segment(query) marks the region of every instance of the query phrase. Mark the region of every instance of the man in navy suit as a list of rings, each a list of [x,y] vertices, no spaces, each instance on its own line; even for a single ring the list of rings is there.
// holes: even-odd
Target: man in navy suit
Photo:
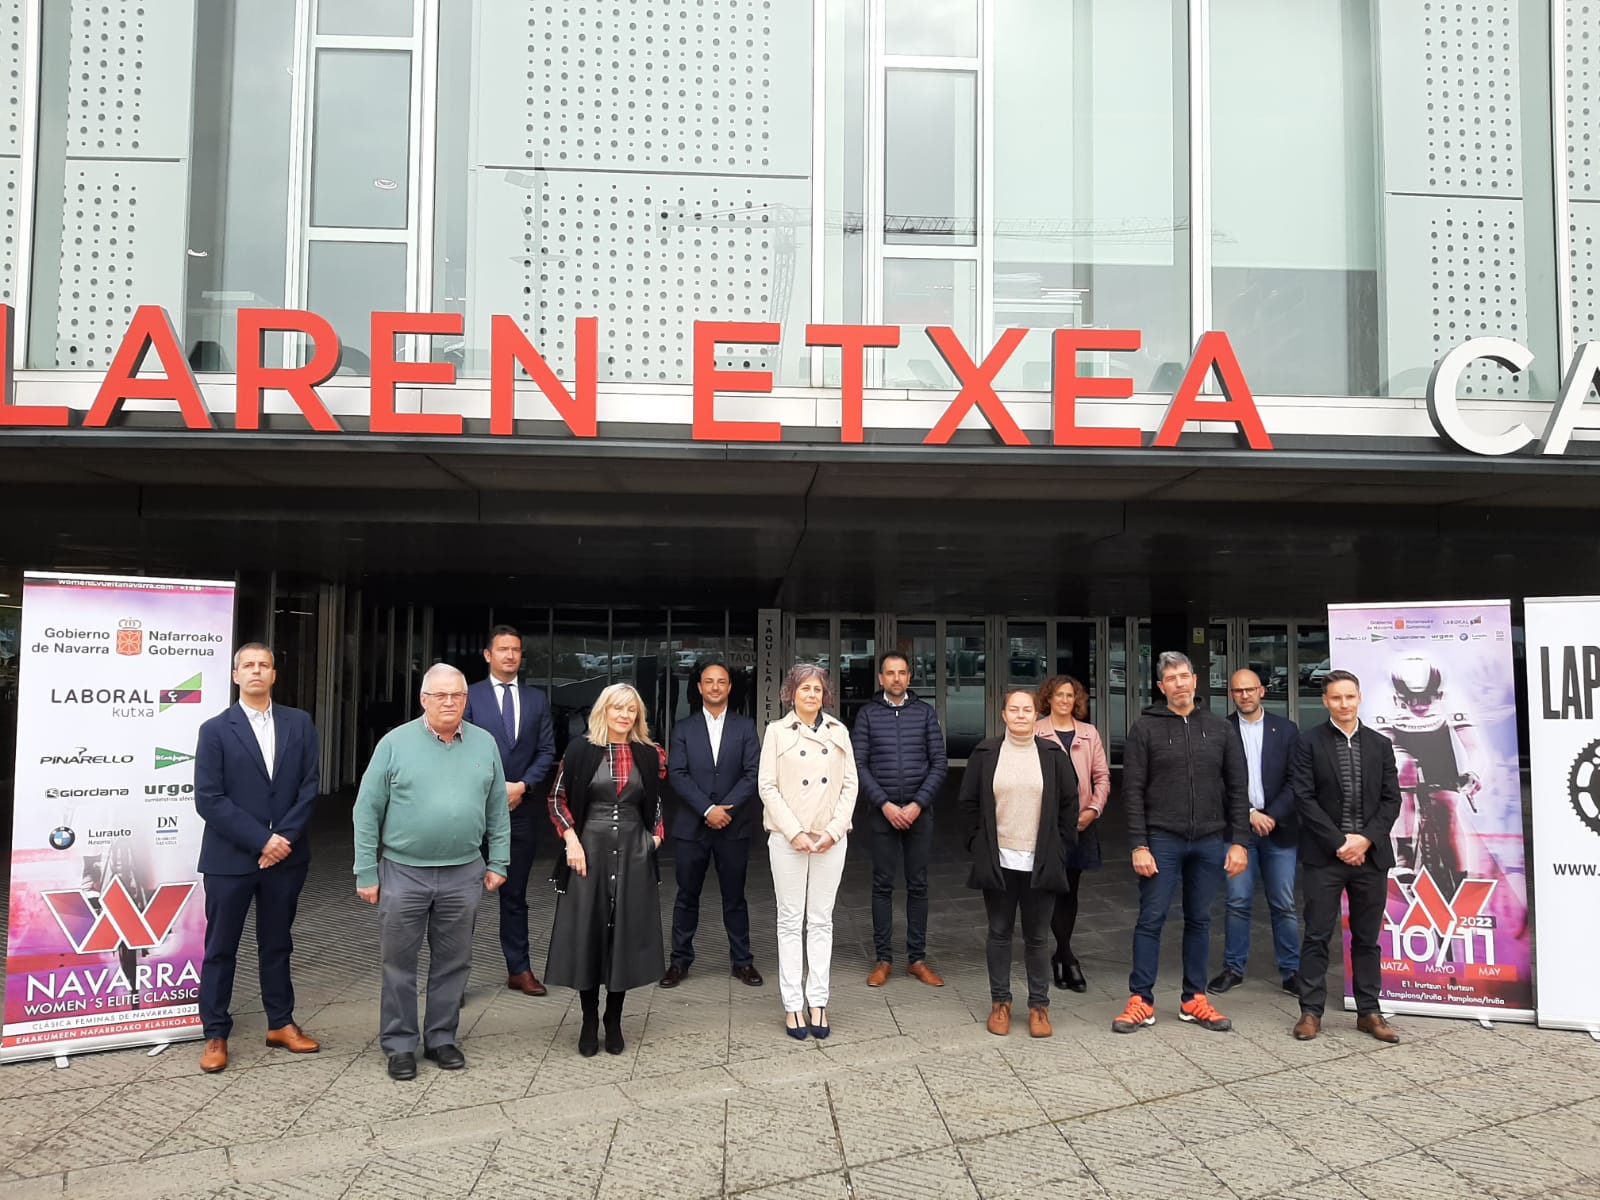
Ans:
[[[507,963],[508,988],[532,996],[545,996],[546,988],[531,970],[528,923],[527,886],[535,854],[540,790],[556,758],[549,702],[541,690],[517,682],[524,649],[518,629],[502,624],[492,628],[484,654],[490,677],[469,687],[465,719],[493,735],[500,750],[511,820],[509,874],[499,890],[501,946]]]
[[[310,860],[307,828],[319,789],[320,756],[317,732],[307,712],[271,702],[276,669],[270,647],[250,642],[234,653],[232,679],[239,689],[240,702],[201,725],[194,765],[195,804],[204,828],[198,867],[204,880],[206,929],[198,1008],[206,1040],[200,1064],[207,1073],[226,1068],[232,1020],[229,1012],[240,936],[251,904],[255,904],[260,984],[268,1025],[266,1043],[298,1053],[317,1052],[319,1043],[302,1033],[294,1021],[294,994],[290,975],[291,929]]]
[[[760,749],[754,720],[729,710],[731,675],[722,662],[708,661],[698,667],[696,685],[702,702],[700,710],[673,726],[668,750],[668,778],[680,803],[673,809],[672,830],[678,892],[674,908],[671,960],[659,986],[675,987],[686,977],[694,960],[693,940],[698,926],[700,898],[708,868],[715,859],[733,975],[749,986],[761,986],[764,980],[753,964],[745,890],[751,833],[759,824],[761,807],[756,786]]]
[[[1225,992],[1243,982],[1249,951],[1253,904],[1258,878],[1265,892],[1272,925],[1276,963],[1284,991],[1297,995],[1301,936],[1295,910],[1295,883],[1298,837],[1295,797],[1290,772],[1300,732],[1294,722],[1266,711],[1262,705],[1264,689],[1256,672],[1245,668],[1232,674],[1229,691],[1236,711],[1228,718],[1242,736],[1249,776],[1250,820],[1255,841],[1249,849],[1247,869],[1228,879],[1226,929],[1223,971],[1207,984],[1211,993]]]

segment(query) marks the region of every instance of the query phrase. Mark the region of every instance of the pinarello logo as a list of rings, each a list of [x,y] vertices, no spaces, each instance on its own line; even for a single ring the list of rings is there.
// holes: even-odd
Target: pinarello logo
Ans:
[[[1483,911],[1496,885],[1494,880],[1465,879],[1459,885],[1453,898],[1447,900],[1426,867],[1417,874],[1412,888],[1413,896],[1412,902],[1400,924],[1402,932],[1418,929],[1431,929],[1438,937],[1441,960],[1451,939],[1466,929],[1477,928],[1484,922]]]
[[[170,933],[180,913],[197,886],[195,882],[167,884],[158,888],[142,910],[128,894],[120,879],[115,879],[100,897],[100,909],[98,914],[91,903],[91,894],[80,891],[46,891],[41,893],[72,949],[81,954],[116,950],[122,946],[138,950],[156,949]]]
[[[1569,774],[1569,797],[1573,810],[1581,822],[1593,833],[1600,836],[1600,738],[1590,742],[1576,758]]]
[[[120,621],[116,634],[115,648],[118,655],[135,656],[142,652],[142,624],[138,619],[125,618]]]

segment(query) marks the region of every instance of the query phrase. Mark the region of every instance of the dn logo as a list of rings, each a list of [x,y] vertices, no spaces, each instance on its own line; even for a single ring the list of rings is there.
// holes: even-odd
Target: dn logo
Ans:
[[[177,816],[159,816],[157,822],[156,830],[176,830],[179,824]]]
[[[170,933],[180,912],[197,886],[195,882],[163,885],[157,889],[146,906],[141,910],[129,895],[120,879],[114,879],[102,895],[98,913],[91,903],[92,894],[79,891],[46,891],[41,894],[73,949],[81,954],[117,950],[119,946],[147,950],[157,948]]]

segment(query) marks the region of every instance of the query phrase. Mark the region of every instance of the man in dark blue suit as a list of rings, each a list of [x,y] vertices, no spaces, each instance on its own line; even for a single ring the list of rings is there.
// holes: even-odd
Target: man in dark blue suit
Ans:
[[[527,886],[535,854],[540,792],[556,756],[549,702],[541,690],[518,682],[523,653],[522,637],[516,628],[502,624],[492,628],[484,657],[489,666],[489,678],[469,686],[465,719],[493,735],[500,750],[511,820],[509,874],[499,890],[501,946],[507,963],[508,988],[532,996],[545,996],[546,988],[531,970],[528,923]]]
[[[1298,822],[1290,769],[1300,734],[1295,723],[1263,709],[1264,689],[1256,672],[1245,668],[1232,674],[1229,691],[1236,711],[1228,718],[1241,735],[1249,773],[1250,821],[1255,838],[1246,869],[1228,880],[1226,929],[1223,971],[1207,984],[1211,993],[1223,993],[1243,982],[1250,946],[1250,928],[1258,878],[1265,893],[1272,924],[1275,959],[1284,991],[1297,995],[1300,954],[1300,932],[1295,910],[1295,880],[1298,849]]]
[[[700,898],[708,868],[715,859],[733,975],[749,986],[761,986],[764,980],[753,964],[745,889],[752,831],[759,827],[761,806],[756,789],[760,750],[755,722],[729,709],[731,674],[721,662],[707,661],[698,667],[696,685],[702,703],[700,710],[672,727],[666,771],[679,803],[674,809],[671,828],[678,889],[674,910],[671,960],[659,986],[673,988],[685,978],[694,960],[693,940],[698,926]]]
[[[290,975],[291,929],[310,860],[307,828],[319,789],[320,755],[317,731],[306,711],[271,703],[275,671],[270,647],[250,642],[235,652],[232,676],[241,700],[201,726],[194,765],[195,804],[204,828],[198,867],[204,880],[206,929],[198,1009],[206,1040],[200,1064],[207,1073],[226,1068],[232,1023],[230,1011],[238,947],[250,904],[255,904],[260,984],[268,1025],[266,1043],[298,1053],[317,1052],[319,1043],[302,1033],[294,1021],[294,994]]]

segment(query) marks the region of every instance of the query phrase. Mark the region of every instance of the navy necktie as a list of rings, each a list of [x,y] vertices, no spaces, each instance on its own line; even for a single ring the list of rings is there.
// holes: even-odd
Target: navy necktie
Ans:
[[[514,743],[517,737],[516,716],[512,693],[512,684],[496,683],[502,690],[502,701],[501,708],[503,721],[509,742]]]

